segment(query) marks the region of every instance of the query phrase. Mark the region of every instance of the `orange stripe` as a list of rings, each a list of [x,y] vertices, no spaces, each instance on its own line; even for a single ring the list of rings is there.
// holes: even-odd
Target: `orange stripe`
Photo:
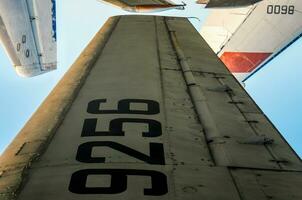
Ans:
[[[272,53],[258,53],[252,52],[254,53],[248,52],[224,52],[220,58],[232,73],[245,73],[253,71],[254,69],[260,65],[263,61],[269,57]]]

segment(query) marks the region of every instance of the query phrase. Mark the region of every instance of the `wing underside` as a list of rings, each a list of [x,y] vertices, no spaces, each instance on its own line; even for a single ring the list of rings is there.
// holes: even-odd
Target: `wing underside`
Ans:
[[[148,5],[170,5],[172,4],[168,1],[164,0],[143,0],[145,1],[139,0],[102,0],[112,4],[119,5],[131,6]]]
[[[0,196],[5,199],[40,200],[68,199],[77,200],[114,200],[129,199],[148,200],[152,199],[163,200],[240,200],[244,199],[255,200],[281,199],[302,200],[302,162],[282,137],[202,38],[186,18],[161,17],[157,16],[128,16],[111,17],[26,125],[0,158]]]
[[[55,0],[4,0],[0,2],[1,30],[1,41],[16,70],[19,75],[27,77],[34,76],[56,69],[57,63],[57,51],[56,44],[57,40],[56,33],[56,9]]]
[[[132,12],[141,12],[139,13],[148,12],[157,12],[172,9],[184,9],[184,6],[186,5],[180,5],[176,4],[169,0],[143,0],[145,1],[139,0],[99,0],[101,1],[115,6],[127,11]]]
[[[19,59],[15,51],[15,49],[11,40],[8,34],[5,26],[1,17],[0,15],[0,41],[5,50],[11,61],[14,66],[20,66],[21,64]]]
[[[246,8],[222,9],[211,10],[209,15],[202,28],[201,33],[213,49],[220,57],[232,73],[233,72],[240,80],[244,80],[252,74],[257,71],[286,48],[294,41],[302,35],[302,1],[298,0],[294,0],[290,1],[286,0],[265,0],[257,4]]]
[[[206,4],[206,8],[215,8],[232,7],[242,7],[251,5],[263,0],[197,0],[196,3],[201,4]]]

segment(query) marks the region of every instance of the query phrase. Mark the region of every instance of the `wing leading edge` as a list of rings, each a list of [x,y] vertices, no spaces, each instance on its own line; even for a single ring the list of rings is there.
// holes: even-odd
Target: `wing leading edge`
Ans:
[[[56,0],[2,0],[0,3],[0,27],[1,25],[0,36],[1,42],[9,57],[15,67],[16,72],[21,76],[30,77],[54,70],[57,66],[57,46],[56,23]]]

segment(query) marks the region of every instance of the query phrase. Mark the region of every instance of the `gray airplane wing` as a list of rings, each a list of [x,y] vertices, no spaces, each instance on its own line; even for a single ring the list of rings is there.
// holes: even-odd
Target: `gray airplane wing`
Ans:
[[[256,3],[261,1],[263,0],[197,0],[196,3],[201,4],[206,4],[206,8],[211,8],[228,7],[239,7],[248,6]]]
[[[227,69],[186,18],[143,16],[119,16],[110,18],[59,83],[0,158],[0,199],[41,200],[122,200],[126,199],[153,200],[266,200],[270,199],[285,200],[302,200],[302,162],[279,133]]]
[[[108,3],[112,5],[114,5],[124,10],[131,12],[155,12],[167,10],[172,9],[184,9],[184,6],[186,6],[182,4],[180,5],[176,4],[169,0],[100,0],[100,1]]]

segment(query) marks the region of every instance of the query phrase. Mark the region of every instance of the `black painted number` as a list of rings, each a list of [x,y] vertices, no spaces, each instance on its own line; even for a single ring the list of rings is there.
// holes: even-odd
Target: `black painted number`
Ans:
[[[87,112],[93,114],[138,114],[151,115],[158,114],[159,112],[159,103],[155,101],[142,99],[124,99],[119,101],[117,110],[104,110],[100,109],[101,105],[101,104],[106,103],[107,99],[97,99],[97,100],[90,101],[88,105]],[[130,108],[131,104],[146,104],[147,106],[147,110],[133,110]]]
[[[144,141],[153,137],[158,137],[162,135],[162,127],[159,121],[152,119],[138,118],[138,115],[154,115],[160,113],[160,107],[158,102],[152,100],[138,99],[123,99],[117,102],[117,110],[111,109],[104,109],[104,104],[108,101],[105,99],[97,99],[88,103],[87,112],[94,115],[111,114],[114,118],[115,114],[127,114],[127,116],[136,115],[132,118],[116,118],[109,121],[109,131],[97,131],[97,124],[101,122],[97,116],[92,118],[84,119],[82,128],[81,137],[88,137],[94,139],[95,141],[86,142],[79,145],[76,155],[76,160],[83,163],[96,163],[100,164],[106,162],[106,157],[104,157],[103,151],[100,151],[101,156],[94,156],[92,151],[99,147],[104,147],[122,153],[151,165],[165,165],[164,145],[161,143],[149,142],[151,143],[145,143]],[[167,176],[160,172],[151,170],[131,169],[84,169],[73,173],[69,185],[69,191],[78,194],[116,194],[121,193],[127,190],[127,176],[142,176],[151,177],[151,188],[144,188],[144,195],[157,196],[166,194],[168,191]],[[132,126],[138,124],[143,124],[148,126],[147,131],[142,132],[138,137],[142,140],[143,144],[148,144],[149,146],[149,155],[147,155],[120,143],[111,141],[98,141],[105,136],[117,136],[122,137],[126,140],[131,133],[125,135],[123,128],[124,125],[130,123]],[[105,177],[109,175],[111,179],[111,182],[107,188],[102,185],[90,186],[87,182],[88,177],[94,178],[93,181],[103,176]],[[138,104],[144,105],[143,109],[133,108]],[[98,136],[98,140],[94,138]],[[132,135],[130,137],[137,137]]]
[[[150,143],[150,156],[144,154],[126,146],[115,142],[109,141],[98,141],[96,142],[89,142],[82,144],[79,146],[76,158],[78,161],[86,163],[104,163],[105,161],[105,157],[93,157],[91,156],[93,148],[96,147],[108,147],[117,151],[121,152],[137,159],[142,160],[142,161],[150,164],[163,165],[165,164],[163,144],[157,143]]]
[[[289,15],[293,15],[295,11],[295,6],[291,5],[268,5],[267,8],[267,14],[276,14],[276,15],[280,14],[284,15],[288,14]]]
[[[132,176],[144,176],[151,177],[151,188],[144,189],[144,195],[158,196],[166,194],[168,192],[167,183],[167,179],[165,175],[161,173],[156,171],[146,170],[120,169],[84,169],[86,170],[81,170],[74,173],[72,175],[69,187],[69,190],[74,193],[81,194],[116,194],[124,192],[127,188],[127,177],[131,175]],[[106,187],[87,187],[86,184],[88,176],[92,176],[95,175],[111,175],[111,182],[110,186]]]
[[[142,135],[144,137],[157,137],[162,135],[162,130],[161,125],[158,121],[149,119],[126,118],[119,118],[111,120],[109,126],[109,131],[96,131],[96,128],[98,119],[96,118],[92,118],[90,119],[85,119],[82,131],[82,137],[93,136],[124,136],[125,134],[123,130],[122,130],[124,122],[125,123],[132,123],[147,124],[149,128],[149,132],[143,132]]]

